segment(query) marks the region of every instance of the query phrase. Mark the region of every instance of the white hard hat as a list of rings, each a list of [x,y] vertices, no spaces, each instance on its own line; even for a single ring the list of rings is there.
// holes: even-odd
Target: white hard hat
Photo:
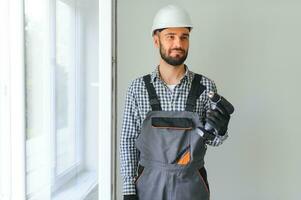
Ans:
[[[159,29],[175,27],[187,27],[192,28],[192,25],[190,17],[186,10],[178,6],[172,5],[168,5],[168,6],[161,8],[157,13],[154,18],[153,22],[152,31],[152,35],[153,35],[155,30]]]

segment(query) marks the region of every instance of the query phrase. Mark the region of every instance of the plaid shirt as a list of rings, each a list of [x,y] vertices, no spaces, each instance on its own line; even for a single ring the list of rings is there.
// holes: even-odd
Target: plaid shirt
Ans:
[[[134,181],[138,164],[139,153],[135,146],[135,139],[139,136],[143,122],[148,112],[151,111],[148,94],[142,76],[133,81],[127,91],[122,127],[120,147],[121,157],[121,171],[123,178],[123,195],[136,194],[136,191]],[[186,102],[194,75],[195,74],[186,67],[186,73],[177,86],[171,91],[160,77],[158,66],[155,71],[151,75],[151,81],[154,86],[163,111],[184,111],[186,106]],[[209,91],[217,92],[215,83],[211,80],[203,76],[201,82],[207,89],[205,91],[197,100],[194,112],[198,113],[203,122],[207,110],[210,107],[208,95]]]

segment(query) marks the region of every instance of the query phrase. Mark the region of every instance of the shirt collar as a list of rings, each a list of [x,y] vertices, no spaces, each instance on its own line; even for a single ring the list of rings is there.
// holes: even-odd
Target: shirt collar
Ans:
[[[188,68],[186,64],[185,67],[185,74],[181,81],[181,83],[184,81],[188,80],[189,83],[191,83],[193,78],[193,72],[191,72]],[[151,73],[151,81],[154,83],[156,80],[160,80],[159,65],[158,65],[155,70]]]

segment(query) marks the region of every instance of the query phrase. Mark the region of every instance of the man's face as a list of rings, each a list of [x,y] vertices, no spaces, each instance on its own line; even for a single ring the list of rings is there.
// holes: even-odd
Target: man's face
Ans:
[[[182,64],[183,64],[186,59],[188,54],[189,44],[189,29],[185,28],[168,28],[161,31],[162,32],[157,32],[154,36],[154,42],[156,46],[160,49],[160,54],[162,59],[167,63],[173,66],[178,66]]]

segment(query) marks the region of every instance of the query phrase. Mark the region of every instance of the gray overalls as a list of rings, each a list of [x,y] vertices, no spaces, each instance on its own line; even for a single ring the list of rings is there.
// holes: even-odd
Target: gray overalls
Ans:
[[[204,157],[206,150],[205,141],[197,132],[196,128],[202,126],[198,114],[193,111],[196,104],[196,100],[205,89],[200,83],[201,75],[195,74],[189,94],[187,99],[185,111],[162,111],[160,103],[157,97],[155,89],[153,85],[150,81],[150,74],[143,77],[148,93],[152,111],[148,112],[142,126],[141,132],[136,141],[136,147],[140,153],[138,172],[135,183],[139,200],[209,200],[209,189],[207,179],[206,171],[204,167]]]

